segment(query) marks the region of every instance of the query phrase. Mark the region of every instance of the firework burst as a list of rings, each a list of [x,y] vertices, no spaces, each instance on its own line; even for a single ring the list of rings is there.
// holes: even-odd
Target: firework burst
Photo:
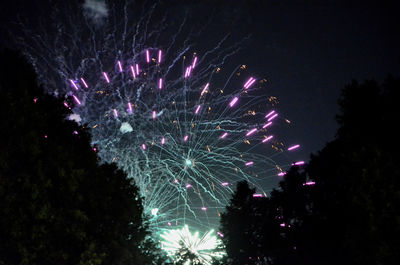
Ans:
[[[168,28],[168,12],[157,18],[159,3],[144,7],[137,13],[133,3],[128,1],[109,9],[107,5],[93,6],[88,1],[82,11],[80,6],[55,7],[52,16],[58,19],[53,23],[47,23],[41,32],[31,31],[25,26],[21,27],[23,33],[18,43],[34,66],[39,76],[39,81],[53,94],[66,99],[64,105],[75,113],[70,117],[91,128],[92,142],[103,162],[116,162],[140,188],[145,211],[150,218],[151,227],[157,232],[186,224],[205,230],[218,225],[219,215],[229,200],[233,185],[240,180],[246,180],[258,189],[258,194],[264,196],[272,187],[277,174],[283,174],[283,170],[274,160],[275,155],[298,149],[298,145],[286,146],[274,132],[274,125],[285,120],[276,111],[276,98],[267,95],[265,80],[249,73],[245,65],[233,66],[227,75],[223,69],[227,59],[239,50],[241,42],[237,42],[222,49],[229,36],[221,38],[210,50],[200,53],[194,52],[194,43],[191,38],[202,35],[202,27],[193,27],[198,29],[194,34],[187,15],[183,15],[178,28]]]
[[[200,237],[198,232],[191,234],[188,227],[186,224],[182,229],[170,230],[161,234],[162,242],[162,248],[167,252],[169,256],[174,257],[175,262],[184,262],[184,264],[202,264],[207,265],[211,264],[213,258],[221,258],[225,253],[221,250],[216,250],[221,243],[214,234],[214,230],[211,230]]]

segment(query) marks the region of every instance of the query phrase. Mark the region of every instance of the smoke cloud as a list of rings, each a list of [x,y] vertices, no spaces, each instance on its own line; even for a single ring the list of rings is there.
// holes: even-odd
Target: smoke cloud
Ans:
[[[85,12],[85,15],[93,21],[91,22],[97,25],[101,25],[103,23],[104,19],[108,17],[108,9],[106,4],[104,0],[85,0],[83,4],[83,8]]]

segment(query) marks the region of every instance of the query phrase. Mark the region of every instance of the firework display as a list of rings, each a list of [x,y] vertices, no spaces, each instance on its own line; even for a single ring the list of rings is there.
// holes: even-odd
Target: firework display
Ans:
[[[190,61],[183,55],[181,59],[187,64],[181,78],[170,80],[163,72],[161,49],[153,51],[146,49],[133,61],[117,60],[111,71],[101,72],[93,87],[86,76],[69,79],[71,95],[75,101],[74,113],[92,127],[93,143],[99,147],[99,155],[106,161],[115,162],[129,174],[140,188],[143,196],[146,213],[151,217],[152,225],[166,228],[173,225],[191,224],[199,228],[207,228],[217,223],[219,214],[230,198],[232,185],[241,180],[246,180],[262,191],[261,178],[255,177],[256,172],[267,169],[277,172],[282,171],[268,155],[271,151],[257,152],[257,147],[263,145],[265,149],[279,146],[272,140],[272,120],[277,114],[269,116],[266,112],[256,111],[254,105],[268,108],[269,98],[264,96],[252,96],[252,90],[257,88],[256,78],[249,77],[243,81],[241,87],[230,89],[228,81],[225,87],[217,89],[213,87],[211,78],[202,82],[196,78],[196,63],[199,57],[194,55]],[[236,77],[246,70],[244,65],[235,70]],[[93,107],[94,102],[99,102],[100,106]],[[157,55],[154,59],[151,54]]]
[[[199,264],[210,265],[213,258],[221,258],[225,253],[221,250],[216,250],[220,244],[220,242],[215,235],[213,235],[214,230],[211,230],[200,237],[198,232],[193,233],[195,234],[190,233],[189,229],[186,224],[182,229],[170,230],[166,231],[161,235],[162,241],[162,247],[171,257],[177,256],[176,261],[179,262],[185,262],[182,264]],[[193,260],[189,260],[190,255],[197,257]]]
[[[114,162],[132,178],[140,190],[146,215],[149,219],[151,229],[157,233],[172,229],[179,234],[190,234],[186,225],[205,231],[218,227],[220,213],[229,201],[237,181],[245,180],[257,189],[257,197],[266,196],[278,179],[278,175],[284,175],[284,167],[279,166],[274,158],[279,154],[296,151],[299,144],[286,145],[274,131],[274,124],[289,124],[277,111],[277,98],[267,94],[266,80],[250,73],[245,64],[234,67],[225,66],[226,60],[240,49],[240,41],[222,48],[227,37],[223,38],[207,51],[196,52],[191,35],[185,29],[187,16],[183,16],[179,27],[168,28],[168,13],[153,21],[157,13],[157,4],[142,8],[141,14],[131,15],[132,3],[124,1],[124,4],[93,15],[89,5],[69,7],[77,11],[66,14],[67,8],[54,8],[54,14],[58,19],[54,27],[37,34],[23,25],[21,47],[36,69],[41,83],[54,95],[65,98],[64,106],[73,110],[69,118],[89,127],[92,135],[92,143],[103,162]],[[194,245],[202,247],[202,242],[211,240],[211,235],[207,234],[200,242],[196,236]],[[300,165],[302,161],[294,163]]]

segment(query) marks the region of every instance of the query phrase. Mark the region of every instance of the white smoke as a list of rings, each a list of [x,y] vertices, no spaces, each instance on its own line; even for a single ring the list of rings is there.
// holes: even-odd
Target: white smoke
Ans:
[[[121,125],[120,129],[121,133],[125,134],[124,133],[132,132],[133,130],[133,129],[129,123],[125,122],[124,121]]]
[[[79,124],[80,124],[80,123],[82,120],[79,114],[71,114],[68,116],[68,120],[72,120]]]
[[[103,21],[108,15],[108,9],[106,4],[104,0],[85,0],[83,4],[84,11],[86,16],[91,19],[93,23],[97,25],[101,25]]]

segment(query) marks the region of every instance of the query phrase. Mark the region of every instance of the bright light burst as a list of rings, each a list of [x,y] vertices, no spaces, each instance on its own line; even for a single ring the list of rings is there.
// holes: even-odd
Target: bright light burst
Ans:
[[[170,61],[157,59],[157,54],[169,55],[159,48],[147,48],[131,58],[120,58],[106,71],[92,72],[73,78],[68,78],[70,92],[83,103],[76,104],[73,111],[92,127],[93,143],[99,147],[99,153],[103,160],[115,162],[129,174],[140,188],[144,199],[144,207],[151,219],[151,225],[159,230],[175,225],[189,224],[198,228],[216,227],[219,215],[230,198],[232,185],[241,180],[246,180],[265,194],[262,183],[265,178],[262,174],[276,174],[282,171],[271,157],[275,153],[286,151],[282,142],[272,141],[273,123],[272,118],[276,115],[270,96],[260,95],[256,91],[263,89],[263,80],[249,75],[243,65],[237,67],[222,87],[217,88],[213,81],[215,70],[211,71],[199,55],[180,53]],[[175,62],[182,61],[184,71],[180,75]],[[174,71],[178,74],[169,76],[168,71]],[[163,80],[163,86],[156,80]],[[242,75],[249,77],[243,79]]]
[[[25,24],[22,28],[23,34],[18,43],[32,63],[48,92],[66,98],[64,106],[72,109],[75,119],[91,129],[92,141],[103,162],[114,162],[134,180],[142,195],[145,212],[149,216],[151,228],[157,232],[187,224],[205,231],[218,226],[219,216],[228,202],[236,181],[246,180],[259,190],[257,194],[264,197],[277,181],[276,174],[284,175],[284,169],[275,162],[276,155],[297,150],[299,146],[294,143],[288,146],[280,140],[274,125],[289,124],[276,109],[278,100],[267,92],[266,80],[249,73],[245,65],[225,68],[226,60],[240,49],[240,41],[229,45],[228,35],[215,43],[213,48],[202,52],[195,52],[196,42],[192,38],[201,36],[206,24],[196,25],[189,23],[187,13],[182,16],[177,27],[167,25],[172,16],[158,3],[145,5],[140,13],[134,2],[126,1],[109,8],[104,4],[98,17],[93,14],[95,9],[82,9],[79,4],[66,1],[59,7],[55,7],[53,17],[58,19],[49,23],[39,23],[46,28],[30,30]]]
[[[199,238],[199,232],[191,233],[187,225],[186,225],[181,229],[169,230],[161,234],[162,242],[162,248],[167,252],[169,256],[173,257],[175,261],[182,262],[186,262],[183,264],[188,264],[192,261],[192,264],[199,264],[210,265],[213,258],[221,258],[225,253],[221,250],[216,250],[221,242],[214,234],[214,230],[211,230]]]

